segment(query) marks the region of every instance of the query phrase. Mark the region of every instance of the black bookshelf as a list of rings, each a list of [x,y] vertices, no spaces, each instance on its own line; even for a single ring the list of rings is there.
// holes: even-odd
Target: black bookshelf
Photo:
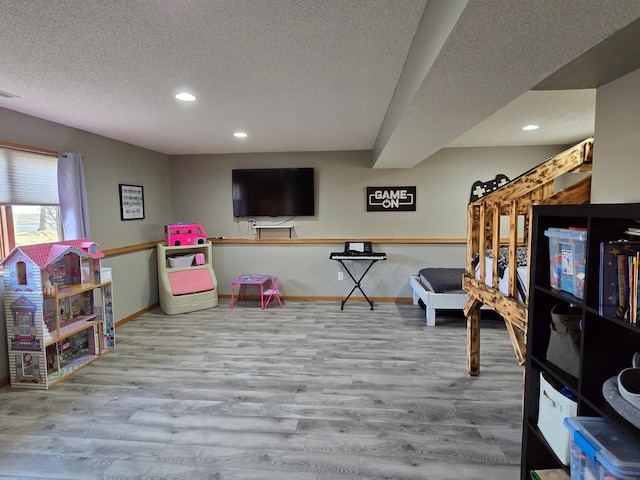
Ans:
[[[569,471],[556,456],[537,427],[540,388],[539,379],[541,371],[556,382],[563,384],[577,395],[578,416],[600,416],[616,424],[640,442],[640,430],[617,413],[603,397],[602,386],[605,381],[630,365],[633,353],[640,350],[640,327],[623,319],[600,316],[599,311],[599,291],[600,243],[625,237],[624,230],[636,220],[640,220],[640,204],[592,204],[588,205],[554,205],[536,206],[533,211],[530,276],[526,366],[521,466],[521,480],[528,480],[532,469],[563,468]],[[586,265],[584,295],[582,299],[550,287],[549,241],[543,232],[552,227],[568,228],[572,227],[587,228],[586,251]],[[580,352],[580,365],[578,377],[574,377],[546,361],[546,350],[549,342],[551,310],[555,305],[564,302],[576,305],[582,316],[583,331]]]

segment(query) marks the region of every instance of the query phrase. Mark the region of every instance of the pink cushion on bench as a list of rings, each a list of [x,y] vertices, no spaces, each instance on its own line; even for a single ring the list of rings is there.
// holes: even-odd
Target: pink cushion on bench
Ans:
[[[215,287],[212,278],[208,269],[192,269],[168,273],[169,281],[171,285],[172,295],[181,295],[213,290]]]

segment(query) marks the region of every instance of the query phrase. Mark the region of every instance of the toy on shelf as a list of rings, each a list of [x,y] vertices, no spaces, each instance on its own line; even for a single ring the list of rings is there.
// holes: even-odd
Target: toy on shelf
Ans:
[[[164,229],[165,235],[165,246],[184,246],[207,243],[207,232],[201,224],[191,223],[177,223],[173,224],[165,225]]]

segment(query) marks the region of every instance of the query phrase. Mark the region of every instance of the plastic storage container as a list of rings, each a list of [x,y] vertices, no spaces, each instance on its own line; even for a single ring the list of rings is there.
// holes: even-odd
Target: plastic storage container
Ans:
[[[584,284],[586,268],[586,229],[548,228],[544,233],[549,239],[550,265],[550,286],[555,289],[564,291],[582,299],[584,294]]]
[[[561,462],[565,465],[569,465],[570,461],[570,434],[568,430],[563,427],[563,420],[567,417],[572,417],[577,415],[577,402],[567,397],[564,393],[566,387],[560,386],[557,388],[547,381],[543,374],[544,373],[540,373],[540,387],[539,406],[537,426],[551,448]]]
[[[569,417],[564,420],[565,425],[571,433],[571,464],[570,468],[572,480],[592,479],[597,480],[640,480],[640,445],[618,427],[602,418],[596,417]]]

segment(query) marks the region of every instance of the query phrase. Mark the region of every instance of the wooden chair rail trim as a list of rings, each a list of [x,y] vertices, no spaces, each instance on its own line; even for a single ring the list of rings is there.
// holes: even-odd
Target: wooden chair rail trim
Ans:
[[[317,245],[337,245],[344,244],[345,241],[363,240],[370,241],[376,244],[408,245],[449,244],[458,244],[462,245],[466,244],[466,238],[459,238],[361,238],[308,238],[303,239],[299,238],[250,239],[242,238],[212,238],[208,239],[214,244],[239,245],[263,245],[272,244],[283,245],[294,244],[298,245],[302,244]],[[110,257],[153,249],[163,240],[154,241],[102,250],[106,257]]]

